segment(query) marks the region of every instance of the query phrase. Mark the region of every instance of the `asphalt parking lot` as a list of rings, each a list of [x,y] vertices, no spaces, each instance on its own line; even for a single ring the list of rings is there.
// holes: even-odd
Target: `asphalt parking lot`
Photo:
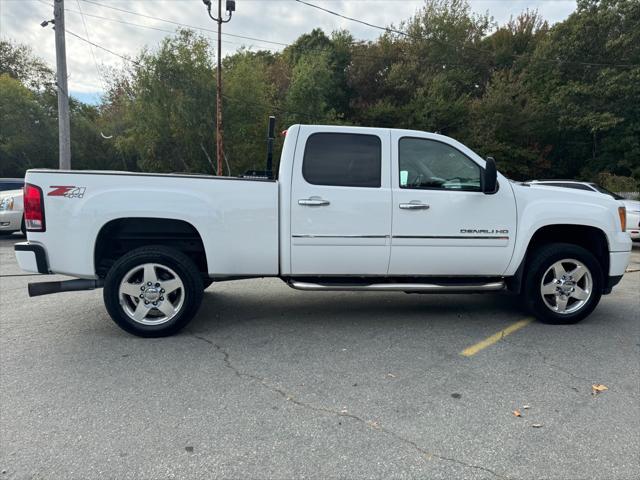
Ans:
[[[181,335],[163,339],[140,339],[124,333],[107,317],[100,290],[27,298],[26,284],[35,277],[22,276],[13,258],[13,238],[3,237],[0,248],[0,480],[11,478],[382,478],[632,479],[640,477],[640,270],[640,249],[634,249],[632,270],[589,318],[577,325],[553,327],[530,321],[512,297],[492,295],[408,295],[397,293],[299,292],[274,279],[229,282],[208,288],[200,314]],[[594,395],[593,384],[603,384],[609,389]]]

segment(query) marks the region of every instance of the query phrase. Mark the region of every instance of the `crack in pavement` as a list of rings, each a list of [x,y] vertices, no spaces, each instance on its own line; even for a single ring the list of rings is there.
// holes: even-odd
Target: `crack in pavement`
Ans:
[[[556,364],[550,362],[547,357],[540,349],[535,347],[529,348],[519,345],[510,340],[505,339],[504,342],[520,350],[528,353],[532,353],[538,356],[542,359],[543,364],[544,364],[551,368],[562,372],[576,379],[592,383],[594,379],[591,379],[578,375],[563,367]]]
[[[267,379],[260,376],[242,371],[231,362],[229,353],[219,345],[211,340],[199,335],[194,334],[193,337],[210,345],[223,355],[223,360],[225,364],[226,368],[230,369],[239,378],[245,377],[256,381],[271,391],[277,394],[289,402],[299,407],[309,410],[339,417],[349,418],[373,430],[379,431],[388,435],[400,442],[410,446],[429,460],[433,458],[463,466],[462,467],[483,471],[497,478],[504,479],[512,478],[500,474],[489,468],[478,465],[467,463],[461,460],[433,453],[425,449],[412,440],[404,437],[392,430],[381,426],[376,422],[371,420],[367,421],[359,416],[345,411],[339,411],[329,408],[310,404],[297,399],[291,394],[282,389],[270,384]]]

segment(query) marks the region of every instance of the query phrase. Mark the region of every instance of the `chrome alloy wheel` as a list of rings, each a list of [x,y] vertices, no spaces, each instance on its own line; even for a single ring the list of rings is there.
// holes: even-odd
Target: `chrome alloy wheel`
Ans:
[[[155,263],[146,263],[135,267],[124,275],[119,287],[119,300],[124,311],[133,321],[146,325],[158,325],[168,322],[178,314],[184,304],[185,292],[183,283],[179,276],[169,267]]]
[[[573,259],[564,259],[554,263],[544,274],[540,286],[540,292],[544,302],[547,307],[554,312],[561,314],[568,314],[573,313],[581,309],[588,301],[592,294],[593,284],[591,273],[587,267],[580,261]]]

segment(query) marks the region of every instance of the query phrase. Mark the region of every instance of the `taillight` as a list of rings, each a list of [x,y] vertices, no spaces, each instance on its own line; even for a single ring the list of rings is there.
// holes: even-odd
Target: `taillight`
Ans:
[[[44,209],[44,201],[42,191],[40,187],[26,183],[24,189],[24,212],[25,226],[27,231],[36,232],[43,232],[46,230]]]

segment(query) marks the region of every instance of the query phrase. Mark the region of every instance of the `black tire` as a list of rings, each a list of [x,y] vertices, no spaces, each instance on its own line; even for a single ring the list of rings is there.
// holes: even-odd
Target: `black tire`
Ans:
[[[577,323],[588,316],[597,306],[602,295],[603,287],[603,274],[601,265],[592,253],[581,247],[573,244],[559,243],[543,245],[531,253],[531,258],[528,263],[523,292],[523,297],[527,307],[537,319],[544,323],[560,325]],[[588,299],[576,311],[568,313],[559,313],[553,310],[546,304],[541,291],[541,285],[543,281],[543,277],[555,263],[567,259],[573,259],[582,263],[587,268],[592,280],[591,293]]]
[[[109,314],[116,324],[129,333],[142,337],[159,337],[168,336],[176,333],[189,323],[197,312],[202,300],[203,291],[202,276],[191,259],[180,251],[162,246],[150,246],[136,249],[126,254],[115,262],[106,276],[103,294],[105,305]],[[177,313],[164,323],[153,325],[143,324],[130,317],[121,303],[120,286],[124,276],[133,269],[144,264],[155,264],[172,270],[183,284],[184,288],[179,291],[180,295],[184,295],[180,307],[175,309]],[[133,302],[132,298],[126,296],[124,302]]]
[[[205,278],[202,280],[203,284],[203,290],[205,290],[215,282],[213,280],[208,278]]]

